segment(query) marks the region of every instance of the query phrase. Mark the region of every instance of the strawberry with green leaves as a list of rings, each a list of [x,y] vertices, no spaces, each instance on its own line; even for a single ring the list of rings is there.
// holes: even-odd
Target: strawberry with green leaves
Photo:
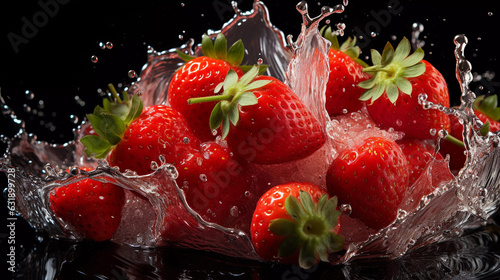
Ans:
[[[90,179],[82,179],[82,180],[54,189],[49,198],[51,209],[56,217],[60,218],[63,222],[71,226],[80,235],[89,240],[98,241],[98,242],[112,239],[120,224],[122,208],[125,202],[125,197],[124,190],[119,186]],[[90,168],[80,168],[85,171],[90,171]]]
[[[324,189],[314,184],[302,182],[292,182],[286,184],[278,185],[268,190],[260,199],[254,212],[251,227],[251,237],[256,251],[263,260],[274,260],[290,264],[298,264],[304,268],[309,268],[321,260],[327,262],[329,253],[341,251],[344,245],[343,238],[337,234],[340,230],[339,218],[342,214],[337,208],[337,197],[329,198]]]
[[[163,105],[154,105],[143,108],[142,101],[138,96],[129,97],[127,93],[123,92],[122,97],[112,88],[113,99],[104,99],[103,106],[97,106],[92,114],[86,115],[97,135],[87,135],[80,140],[85,146],[87,155],[97,158],[107,158],[110,165],[119,167],[122,172],[128,169],[134,171],[141,176],[152,172],[151,165],[152,160],[159,163],[161,154],[167,162],[176,165],[180,164],[187,154],[198,147],[200,143],[188,127],[185,119],[180,113],[170,107]]]
[[[218,85],[215,90],[218,95],[201,98],[188,99],[190,104],[196,104],[202,102],[218,101],[212,111],[209,122],[211,131],[222,126],[222,138],[226,139],[229,147],[236,157],[256,164],[274,164],[292,161],[307,157],[323,146],[326,140],[325,134],[320,123],[305,105],[289,87],[282,82],[272,77],[266,76],[259,76],[259,67],[255,66],[239,79],[236,71],[230,70],[224,81]]]
[[[330,116],[340,115],[346,112],[354,112],[361,109],[364,102],[359,100],[365,89],[358,86],[359,83],[370,78],[369,74],[363,72],[363,68],[368,66],[365,62],[359,59],[360,49],[356,44],[356,38],[349,38],[340,46],[338,38],[332,31],[330,27],[321,29],[322,36],[331,42],[331,47],[328,54],[329,64],[330,71],[325,93],[326,97],[326,109]]]
[[[339,198],[339,203],[351,205],[352,209],[351,217],[358,219],[371,228],[378,230],[390,224],[396,217],[398,208],[409,185],[409,169],[406,157],[396,142],[382,137],[369,137],[356,146],[344,149],[332,163],[327,172],[327,186],[329,194],[334,194]]]
[[[185,117],[188,124],[194,133],[200,140],[205,141],[216,139],[208,125],[210,114],[216,102],[210,102],[197,104],[189,106],[187,100],[191,98],[195,98],[209,96],[213,95],[215,87],[225,79],[226,75],[231,68],[241,76],[244,72],[239,66],[243,59],[245,50],[241,40],[234,43],[228,50],[226,38],[220,32],[214,41],[207,35],[204,35],[202,39],[202,48],[203,56],[197,57],[191,57],[179,51],[179,56],[188,62],[176,71],[170,82],[168,92],[168,102],[170,106],[178,111]]]
[[[121,171],[130,170],[140,175],[144,175],[153,172],[152,161],[160,163],[160,155],[166,163],[174,164],[178,172],[177,184],[185,191],[187,200],[191,207],[208,221],[218,223],[225,226],[232,226],[244,217],[243,206],[235,213],[230,211],[237,201],[241,201],[248,186],[247,177],[240,166],[233,160],[229,150],[214,142],[207,142],[202,144],[189,128],[185,118],[174,109],[165,105],[152,105],[142,109],[142,101],[135,95],[131,100],[125,92],[122,99],[115,90],[111,90],[115,98],[114,102],[107,99],[103,102],[103,106],[97,106],[93,114],[87,115],[97,135],[88,135],[79,140],[87,147],[86,153],[97,158],[107,158],[110,165],[119,167]]]
[[[371,55],[373,66],[368,67],[363,70],[373,76],[371,79],[362,82],[357,86],[366,89],[360,99],[364,101],[369,101],[367,107],[370,117],[383,128],[393,128],[398,131],[404,132],[407,137],[426,139],[432,139],[431,130],[449,129],[450,125],[449,117],[443,112],[433,109],[425,110],[419,101],[419,96],[425,93],[429,102],[446,107],[450,107],[449,95],[446,81],[439,71],[427,61],[423,60],[424,52],[420,47],[410,56],[411,47],[408,40],[404,37],[394,51],[392,44],[387,43],[382,53],[372,49]]]

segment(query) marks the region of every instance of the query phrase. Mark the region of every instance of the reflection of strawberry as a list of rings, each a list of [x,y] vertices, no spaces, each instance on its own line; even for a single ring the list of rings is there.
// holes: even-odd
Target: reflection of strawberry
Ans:
[[[252,241],[259,256],[265,260],[278,260],[284,263],[297,263],[304,268],[309,268],[320,260],[328,262],[328,253],[343,250],[343,239],[337,234],[340,230],[339,218],[341,213],[337,208],[337,201],[336,196],[330,199],[323,189],[313,184],[298,182],[294,182],[276,186],[267,191],[259,200],[252,219],[251,232]]]
[[[121,213],[125,200],[124,190],[120,187],[109,183],[104,183],[90,179],[84,179],[77,182],[56,188],[51,194],[49,199],[52,211],[58,217],[64,222],[72,226],[76,231],[89,240],[100,241],[110,240],[113,236],[118,228],[121,218]],[[88,171],[91,169],[85,168],[81,169]]]
[[[226,46],[227,44],[224,34],[220,33],[212,44],[212,38],[206,35],[203,36],[202,46],[203,56],[195,58],[191,57],[186,57],[190,60],[176,72],[169,84],[168,97],[168,103],[185,117],[189,126],[197,137],[203,141],[215,140],[215,136],[213,135],[208,123],[211,111],[216,102],[210,102],[197,104],[189,106],[187,100],[191,98],[210,96],[214,94],[214,89],[219,83],[223,82],[227,73],[231,68],[241,75],[244,73],[238,66],[242,61],[244,54],[244,48],[241,40],[237,41],[228,51]]]
[[[336,115],[343,114],[345,109],[346,112],[353,112],[361,109],[363,102],[359,100],[360,97],[365,90],[357,86],[362,81],[369,79],[369,75],[363,71],[363,67],[367,66],[366,63],[359,59],[360,48],[356,45],[356,38],[349,38],[340,46],[337,36],[333,34],[330,26],[326,30],[322,28],[322,35],[332,43],[331,47],[328,54],[330,72],[328,82],[326,88],[326,109],[331,116]]]
[[[441,141],[441,153],[445,155],[448,154],[450,157],[450,170],[456,173],[463,168],[466,160],[465,149],[462,142],[463,140],[463,126],[460,122],[458,117],[451,115],[450,116],[451,127],[449,131],[448,141]],[[480,96],[476,98],[473,107],[474,113],[483,124],[483,128],[481,130],[481,134],[485,136],[488,131],[495,132],[500,131],[500,109],[498,106],[498,99],[497,95],[492,95],[488,97]]]
[[[391,128],[404,132],[407,137],[426,139],[432,138],[431,129],[438,131],[442,129],[448,130],[450,126],[449,116],[438,110],[433,109],[427,110],[419,103],[419,95],[423,94],[427,95],[427,101],[446,107],[450,106],[447,84],[441,73],[427,61],[423,60],[424,54],[423,50],[419,48],[412,55],[408,56],[410,52],[410,43],[405,37],[394,50],[391,44],[388,42],[382,53],[372,50],[372,61],[374,65],[363,70],[372,75],[371,79],[360,83],[359,86],[368,90],[361,96],[361,100],[371,100],[367,107],[369,114],[374,121],[384,128]]]
[[[227,138],[228,145],[235,156],[254,163],[265,164],[281,163],[304,158],[320,148],[325,142],[325,135],[320,124],[300,99],[285,84],[274,78],[266,76],[258,76],[258,67],[253,67],[240,80],[234,71],[230,70],[223,84],[218,85],[218,89],[224,88],[223,94],[205,98],[190,99],[191,104],[216,100],[221,100],[213,109],[210,119],[211,129],[219,128],[222,124],[222,136]]]
[[[408,187],[409,175],[407,160],[400,147],[393,141],[378,137],[371,137],[364,140],[360,145],[343,150],[333,162],[330,167],[327,174],[328,193],[337,195],[341,204],[350,204],[352,208],[352,217],[361,220],[368,226],[378,230],[388,225],[396,218],[397,210],[402,198]]]

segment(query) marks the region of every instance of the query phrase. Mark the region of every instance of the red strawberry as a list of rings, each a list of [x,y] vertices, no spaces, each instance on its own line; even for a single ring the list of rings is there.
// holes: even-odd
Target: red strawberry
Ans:
[[[82,179],[80,181],[56,188],[50,195],[49,199],[51,208],[55,215],[63,221],[68,224],[84,237],[90,240],[99,241],[111,240],[119,226],[121,218],[121,213],[125,200],[125,195],[123,189],[119,186],[90,179]],[[81,170],[90,171],[88,167]]]
[[[394,141],[378,137],[369,137],[357,146],[343,150],[333,162],[327,173],[327,186],[329,194],[338,195],[339,203],[352,205],[352,217],[360,220],[370,227],[378,230],[390,224],[396,218],[397,210],[402,198],[408,187],[409,175],[407,159],[401,149]]]
[[[179,186],[184,190],[188,204],[196,211],[207,221],[216,223],[223,226],[231,228],[236,228],[248,231],[253,209],[248,209],[249,206],[255,204],[251,197],[245,194],[250,190],[250,184],[249,177],[243,167],[233,160],[229,149],[225,148],[214,142],[203,143],[200,151],[194,151],[178,166],[179,176],[177,180]]]
[[[400,147],[405,155],[407,159],[409,168],[409,185],[411,186],[420,176],[422,172],[426,167],[428,163],[434,156],[438,160],[443,160],[444,158],[440,153],[435,151],[436,145],[433,140],[426,140],[418,139],[406,138],[396,142]],[[429,194],[432,190],[431,190],[424,194]]]
[[[442,141],[440,150],[442,154],[449,154],[450,158],[450,170],[456,173],[463,168],[466,160],[465,149],[463,143],[463,126],[458,117],[450,115],[451,128],[448,132],[447,141]],[[480,96],[476,98],[473,108],[474,113],[483,124],[481,131],[482,136],[486,135],[488,131],[495,132],[500,131],[500,109],[498,106],[498,99],[497,95],[492,95],[488,97]]]
[[[88,117],[99,136],[89,135],[80,140],[87,146],[86,152],[90,155],[94,154],[98,157],[105,157],[110,152],[107,158],[110,166],[117,166],[123,171],[129,169],[140,175],[151,173],[151,161],[159,162],[162,155],[166,163],[174,164],[179,174],[176,182],[185,191],[188,204],[204,218],[210,222],[218,223],[224,226],[243,228],[249,224],[248,211],[244,205],[251,203],[244,195],[249,186],[245,172],[232,158],[229,149],[221,147],[218,143],[208,142],[201,144],[199,139],[191,132],[184,117],[174,109],[165,105],[154,105],[144,108],[136,117],[124,118],[116,116],[112,107],[117,105],[113,103],[105,102],[106,108],[99,107]],[[143,108],[139,98],[137,107]],[[135,107],[128,102],[124,102],[128,106]],[[127,119],[127,123],[122,119]]]
[[[164,156],[167,163],[170,163],[177,167],[181,164],[185,157],[200,145],[199,141],[189,129],[185,120],[182,115],[170,107],[163,105],[153,105],[145,108],[139,117],[130,123],[120,140],[108,156],[108,162],[113,166],[119,166],[122,172],[128,169],[135,171],[140,175],[148,174],[152,172],[151,163],[153,161],[159,162],[159,155]]]
[[[340,115],[346,112],[352,112],[360,110],[364,102],[359,100],[364,90],[357,85],[361,82],[369,79],[371,77],[367,73],[363,72],[363,68],[367,66],[366,63],[359,59],[360,48],[356,45],[356,38],[349,38],[340,46],[337,36],[333,34],[329,26],[327,29],[323,29],[322,33],[325,38],[329,40],[332,44],[328,54],[330,72],[325,94],[326,94],[326,109],[330,116]]]
[[[374,121],[383,128],[393,128],[404,133],[408,137],[424,139],[432,139],[431,130],[449,129],[450,125],[449,117],[443,112],[433,109],[426,110],[419,102],[419,95],[423,94],[427,95],[427,101],[447,107],[450,107],[448,88],[445,80],[439,71],[428,62],[423,60],[424,52],[420,47],[412,55],[408,56],[410,52],[410,43],[405,37],[394,50],[391,44],[387,43],[382,54],[372,49],[372,58],[373,66],[365,68],[365,72],[370,73],[373,77],[369,80],[361,82],[358,86],[368,90],[361,96],[361,100],[371,100],[367,107],[369,114]]]
[[[208,124],[210,114],[216,102],[210,102],[197,104],[189,106],[187,100],[191,98],[210,96],[214,94],[214,90],[217,85],[224,81],[225,76],[230,69],[235,70],[240,76],[244,73],[238,66],[242,61],[244,54],[244,48],[241,40],[237,41],[228,51],[226,47],[227,43],[223,34],[219,33],[213,44],[210,37],[206,35],[203,36],[202,45],[203,56],[197,58],[181,55],[189,61],[176,72],[170,81],[168,93],[168,103],[185,117],[189,126],[197,137],[203,141],[215,140],[215,138]]]
[[[337,208],[337,197],[329,198],[325,191],[316,185],[302,182],[292,182],[276,186],[266,192],[260,199],[255,210],[251,227],[251,238],[257,253],[264,260],[277,260],[284,263],[297,263],[304,268],[309,268],[320,260],[328,262],[328,253],[343,250],[343,239],[337,234],[340,230],[339,219],[341,213]]]
[[[289,87],[275,78],[264,76],[258,76],[258,67],[254,67],[239,79],[235,71],[229,71],[224,83],[218,86],[219,91],[223,86],[224,91],[221,95],[205,98],[190,99],[191,104],[215,99],[222,100],[214,107],[210,119],[210,125],[213,130],[222,125],[222,134],[223,138],[227,137],[229,147],[235,156],[254,163],[263,164],[276,164],[304,158],[316,151],[325,143],[325,134],[320,123]]]

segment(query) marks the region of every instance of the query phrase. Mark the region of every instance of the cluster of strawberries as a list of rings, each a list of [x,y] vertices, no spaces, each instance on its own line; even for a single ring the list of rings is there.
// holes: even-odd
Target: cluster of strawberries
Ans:
[[[288,86],[275,78],[264,75],[265,66],[240,66],[246,51],[240,39],[228,49],[226,38],[221,33],[214,39],[204,35],[202,42],[203,57],[191,57],[179,51],[179,56],[187,61],[174,75],[169,84],[168,104],[143,107],[140,97],[110,91],[115,98],[106,100],[88,116],[94,132],[81,139],[88,156],[107,159],[110,165],[142,175],[152,172],[151,161],[158,162],[160,156],[175,166],[178,172],[177,185],[184,191],[188,204],[206,220],[227,227],[238,228],[250,233],[257,253],[265,260],[277,260],[309,267],[320,260],[327,261],[330,253],[342,250],[344,246],[339,219],[341,212],[338,205],[347,204],[352,208],[351,218],[358,219],[371,228],[379,230],[394,221],[403,198],[424,170],[431,158],[443,159],[441,153],[435,151],[436,137],[430,131],[445,130],[459,142],[462,130],[459,121],[438,110],[425,110],[418,98],[424,93],[427,101],[449,107],[450,103],[445,78],[428,62],[423,60],[424,52],[420,48],[410,55],[410,44],[405,37],[395,49],[388,43],[382,52],[371,50],[372,66],[358,59],[360,50],[353,38],[340,45],[330,29],[324,29],[321,34],[333,44],[329,52],[330,74],[326,92],[326,108],[332,120],[363,109],[379,128],[400,131],[404,136],[398,140],[375,136],[358,139],[357,144],[339,150],[326,175],[326,186],[318,186],[308,182],[290,182],[275,186],[255,186],[254,177],[246,168],[248,164],[271,165],[295,161],[309,156],[326,144],[328,136],[323,126]],[[50,196],[51,207],[56,216],[89,239],[99,241],[111,239],[118,228],[124,201],[123,188],[87,179],[74,184],[57,188]],[[492,131],[498,129],[496,99],[486,98],[477,104],[478,115]],[[463,147],[443,144],[457,169],[463,162]],[[416,200],[433,190],[432,189],[412,190]]]

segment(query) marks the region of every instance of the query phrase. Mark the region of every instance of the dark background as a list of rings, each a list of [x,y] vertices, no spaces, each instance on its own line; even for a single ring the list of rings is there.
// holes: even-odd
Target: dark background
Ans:
[[[202,34],[208,29],[219,30],[226,21],[233,17],[234,13],[229,1],[218,0],[200,1],[114,1],[52,0],[30,1],[23,0],[4,3],[0,9],[0,88],[2,97],[21,119],[26,120],[26,131],[38,135],[38,139],[54,143],[65,143],[73,138],[72,129],[76,127],[75,120],[81,121],[102,99],[97,90],[110,83],[127,85],[135,80],[127,76],[129,69],[139,73],[147,58],[148,45],[159,51],[177,47],[193,37],[199,43]],[[411,37],[412,23],[421,22],[425,28],[419,37],[425,41],[426,59],[442,72],[448,82],[453,105],[459,104],[459,87],[455,77],[454,36],[463,33],[468,37],[469,43],[466,49],[466,58],[471,61],[475,73],[483,75],[483,79],[472,84],[472,89],[478,94],[497,93],[500,86],[500,79],[494,75],[498,70],[498,29],[500,25],[500,8],[491,6],[492,1],[413,1],[409,0],[373,1],[350,0],[343,14],[330,16],[331,24],[341,22],[346,24],[346,35],[364,36],[359,41],[363,48],[362,58],[368,55],[370,47],[381,51],[387,40],[396,45],[403,36]],[[268,7],[272,23],[286,35],[291,34],[296,38],[300,31],[301,16],[295,9],[296,1],[273,0],[265,2]],[[36,240],[32,230],[26,225],[18,224],[17,242],[23,242],[25,252],[29,251]],[[309,9],[312,16],[318,15],[322,5],[338,5],[340,1],[309,1]],[[6,117],[0,117],[0,134],[11,135],[15,132]],[[4,219],[6,214],[2,206],[1,244],[5,245],[6,229]],[[239,0],[239,8],[245,12],[252,8],[252,0]],[[388,3],[401,10],[397,15],[392,14],[387,18]],[[113,42],[113,49],[101,49],[99,43]],[[0,187],[5,188],[5,177],[2,172]],[[93,54],[99,58],[97,64],[90,61]],[[28,98],[26,91],[32,92],[35,98]],[[370,36],[369,32],[376,32],[376,37]],[[5,254],[2,246],[2,260]]]

